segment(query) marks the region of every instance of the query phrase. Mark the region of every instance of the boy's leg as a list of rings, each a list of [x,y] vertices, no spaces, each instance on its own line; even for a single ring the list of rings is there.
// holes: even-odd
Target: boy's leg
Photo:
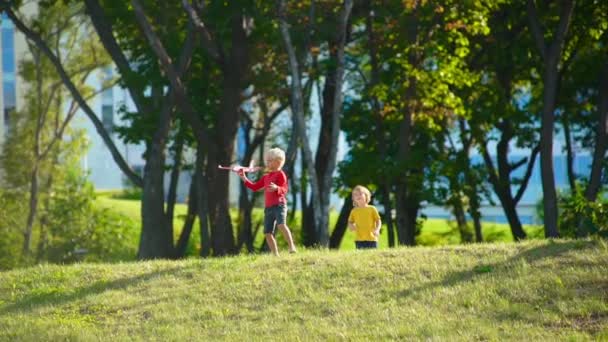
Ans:
[[[264,225],[264,232],[266,241],[268,246],[270,250],[273,255],[278,256],[278,250],[276,240],[274,236],[276,217],[276,210],[274,206],[269,208],[265,208]]]
[[[271,233],[266,233],[265,236],[267,244],[270,249],[271,253],[276,256],[278,256],[278,250],[276,240],[274,237],[275,236]]]
[[[289,247],[289,252],[292,253],[296,252],[296,249],[291,232],[286,224],[287,212],[287,207],[285,204],[281,204],[276,207],[277,209],[276,216],[276,220],[277,225],[283,236],[287,242]]]
[[[289,252],[292,253],[296,252],[296,249],[290,230],[286,224],[279,224],[278,227],[286,241],[287,241],[289,248]]]

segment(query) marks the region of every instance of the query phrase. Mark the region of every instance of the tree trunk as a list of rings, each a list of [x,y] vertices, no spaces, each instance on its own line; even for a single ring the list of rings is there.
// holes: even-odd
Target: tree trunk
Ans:
[[[490,181],[497,196],[498,197],[510,227],[514,240],[518,241],[526,238],[526,234],[523,229],[516,210],[517,200],[512,196],[510,188],[510,165],[508,162],[508,148],[511,134],[509,129],[504,129],[500,140],[497,146],[497,157],[500,171],[496,172],[493,163],[485,145],[482,149],[482,155],[486,166],[489,171]],[[526,179],[521,186],[519,192],[523,193],[528,181]],[[535,153],[533,153],[533,157],[529,164],[529,169],[532,168],[535,160]]]
[[[330,237],[329,248],[334,249],[339,249],[341,243],[348,226],[348,218],[353,206],[352,200],[350,196],[345,198],[338,219]]]
[[[368,48],[370,57],[371,73],[371,78],[369,86],[371,88],[375,87],[380,81],[380,68],[378,60],[378,55],[377,39],[374,28],[373,2],[370,0],[365,1],[365,9],[367,13],[366,18],[366,29],[368,37]],[[383,174],[381,176],[384,180],[380,183],[380,188],[384,210],[384,221],[387,227],[388,235],[388,241],[389,247],[395,247],[395,234],[393,224],[392,211],[392,207],[390,199],[390,191],[389,184],[386,182],[387,176]],[[382,107],[381,103],[376,96],[372,96],[372,106],[377,127],[375,130],[380,158],[383,161],[387,156],[387,144],[384,137],[385,133],[384,123],[384,119],[381,113]]]
[[[409,217],[408,206],[410,205],[409,200],[409,187],[407,183],[407,176],[408,172],[406,168],[403,172],[404,174],[399,177],[396,189],[396,207],[397,235],[399,244],[403,245],[403,244],[412,246],[415,245],[415,227],[410,226],[411,218]],[[411,148],[410,144],[411,138],[410,139],[412,120],[412,115],[409,108],[405,111],[403,120],[400,125],[399,154],[399,159],[400,165],[407,165],[407,160]]]
[[[391,204],[390,195],[390,190],[388,184],[382,184],[381,186],[382,196],[382,200],[384,208],[384,221],[386,225],[387,229],[388,237],[388,241],[389,247],[395,247],[395,232],[392,214],[393,209]]]
[[[37,215],[38,201],[39,190],[38,183],[39,179],[38,162],[36,160],[30,175],[29,208],[27,217],[26,226],[23,234],[24,236],[24,240],[22,249],[22,253],[25,258],[30,254],[31,242],[33,231],[33,227],[36,215]]]
[[[541,133],[540,152],[542,185],[544,198],[543,199],[545,234],[547,238],[559,238],[558,225],[557,198],[553,165],[553,140],[554,120],[559,72],[559,63],[561,59],[566,36],[574,8],[574,0],[568,0],[561,3],[560,19],[557,30],[553,35],[553,41],[547,44],[544,37],[536,10],[536,6],[533,0],[528,0],[527,4],[530,27],[541,56],[544,62],[543,79],[543,105],[541,121]]]
[[[595,148],[593,154],[593,159],[590,173],[589,182],[584,194],[586,199],[591,202],[595,201],[601,187],[603,165],[605,162],[606,151],[608,147],[608,61],[607,63],[608,57],[607,56],[602,68],[598,96],[598,125],[596,130],[595,143]]]
[[[455,217],[457,225],[461,240],[461,243],[468,243],[472,242],[472,236],[468,230],[468,226],[465,213],[464,206],[461,199],[459,198],[452,201],[453,213]],[[458,193],[453,195],[458,196]]]
[[[183,227],[175,247],[174,250],[174,258],[183,258],[185,255],[189,241],[196,217],[196,213],[198,206],[197,190],[199,181],[197,179],[201,176],[195,172],[193,175],[189,190],[187,204],[187,212]]]
[[[475,237],[475,242],[479,242],[477,243],[483,242],[483,238],[481,220],[481,216],[479,210],[475,210],[475,211],[470,213],[472,217],[474,225]]]
[[[314,221],[314,230],[318,232],[323,221],[322,219],[320,185],[318,181],[314,167],[312,151],[310,147],[306,132],[306,127],[304,117],[304,108],[302,86],[300,78],[300,72],[298,63],[285,17],[285,0],[279,0],[280,14],[280,23],[279,25],[283,42],[287,51],[291,81],[291,105],[294,123],[297,128],[298,135],[302,144],[303,157],[311,186],[312,206]]]
[[[329,247],[329,212],[333,175],[336,165],[337,152],[339,140],[340,128],[343,100],[342,88],[344,75],[345,46],[347,42],[349,20],[353,5],[353,0],[345,0],[340,15],[337,31],[338,35],[336,41],[337,41],[336,68],[335,84],[333,88],[333,98],[331,109],[331,122],[330,149],[327,158],[328,161],[320,182],[322,191],[320,200],[321,204],[321,221],[318,229],[320,246]]]
[[[410,207],[411,201],[408,195],[408,187],[404,184],[398,184],[396,196],[397,233],[398,241],[400,245],[414,246],[416,243],[415,239],[416,233],[416,223],[417,211],[415,207]]]
[[[575,154],[573,150],[571,133],[569,121],[567,117],[568,113],[563,113],[563,120],[562,124],[564,129],[565,142],[566,146],[567,170],[567,175],[572,195],[577,192],[576,180],[576,176],[574,170],[574,166]]]
[[[541,173],[543,193],[544,222],[545,228],[545,237],[550,238],[556,238],[559,236],[557,222],[557,197],[553,164],[553,142],[554,114],[557,79],[557,61],[549,64],[554,67],[547,66],[543,78],[544,82],[543,99],[543,107],[541,125],[541,140],[540,145]]]
[[[208,197],[209,191],[208,180],[204,165],[205,164],[206,156],[202,145],[199,141],[197,148],[197,157],[196,161],[195,172],[198,176],[197,181],[197,189],[196,193],[197,199],[197,213],[199,220],[201,243],[200,256],[207,257],[211,255],[211,240],[209,226],[209,202]]]
[[[181,134],[176,138],[175,145],[175,150],[173,159],[173,165],[171,170],[170,177],[168,192],[167,197],[166,212],[169,234],[172,238],[174,235],[174,223],[173,225],[175,205],[177,200],[177,190],[182,164],[182,155],[184,142],[184,138]]]
[[[172,236],[169,235],[168,224],[164,209],[164,159],[164,147],[162,142],[154,141],[149,144],[144,172],[144,177],[141,212],[142,222],[142,229],[138,254],[138,259],[169,258],[172,254]]]

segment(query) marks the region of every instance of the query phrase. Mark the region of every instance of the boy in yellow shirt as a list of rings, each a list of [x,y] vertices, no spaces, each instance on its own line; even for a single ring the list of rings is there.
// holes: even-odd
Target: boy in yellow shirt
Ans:
[[[368,204],[371,200],[371,192],[366,188],[360,185],[358,185],[353,188],[352,195],[353,203],[354,207],[351,211],[348,220],[348,226],[350,230],[356,232],[355,244],[357,249],[361,249],[378,248],[378,238],[380,233],[381,219],[375,207]]]

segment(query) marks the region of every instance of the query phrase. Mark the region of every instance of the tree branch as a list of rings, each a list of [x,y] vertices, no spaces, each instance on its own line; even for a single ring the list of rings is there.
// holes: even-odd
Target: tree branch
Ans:
[[[534,4],[534,0],[528,0],[527,2],[528,16],[530,29],[533,36],[538,49],[542,58],[545,59],[547,55],[547,48],[545,42],[544,37],[541,26],[539,21],[538,14],[536,9],[536,5]]]
[[[526,172],[524,176],[523,181],[518,190],[514,199],[514,203],[518,203],[522,197],[526,189],[534,167],[535,161],[540,150],[540,145],[538,145],[533,149],[530,160],[528,164]]]
[[[99,134],[108,148],[118,166],[129,179],[140,188],[143,184],[141,177],[134,172],[127,163],[119,152],[112,139],[95,113],[88,104],[67,74],[60,61],[53,53],[42,39],[39,34],[31,30],[18,18],[13,10],[5,7],[5,11],[16,27],[44,53],[54,66],[56,70],[73,97],[78,103],[80,107],[91,121]]]
[[[124,80],[131,96],[139,112],[143,113],[147,113],[151,112],[150,108],[147,106],[144,94],[144,89],[130,79],[134,76],[134,72],[131,68],[129,61],[122,51],[112,32],[112,26],[106,17],[105,13],[98,0],[85,0],[85,4],[89,15],[102,43],[112,58]]]
[[[131,0],[134,10],[136,18],[150,46],[155,53],[159,61],[160,66],[165,73],[171,85],[176,101],[180,106],[184,113],[186,119],[192,127],[197,138],[201,142],[210,147],[205,133],[205,128],[188,98],[185,87],[180,76],[173,66],[171,58],[168,54],[162,43],[154,31],[145,15],[144,9],[138,0]]]
[[[215,60],[218,64],[222,65],[224,57],[222,51],[216,46],[211,33],[189,2],[189,0],[182,0],[183,6],[194,25],[200,34],[203,48],[207,51],[214,61]]]
[[[556,35],[550,47],[551,53],[555,54],[561,47],[561,46],[565,40],[565,36],[569,26],[573,12],[574,4],[574,0],[569,0],[564,2],[562,8],[560,15],[560,20],[557,31]]]

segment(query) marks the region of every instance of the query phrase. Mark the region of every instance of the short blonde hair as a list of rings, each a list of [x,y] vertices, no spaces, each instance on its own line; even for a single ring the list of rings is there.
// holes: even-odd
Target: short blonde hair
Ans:
[[[282,149],[278,148],[273,148],[271,149],[266,151],[264,158],[266,160],[279,160],[281,161],[280,166],[281,168],[284,164],[286,158],[285,153]]]
[[[371,200],[371,192],[365,187],[361,185],[358,185],[353,188],[351,197],[352,195],[353,197],[355,192],[359,192],[364,195],[366,199],[366,203],[369,203]]]

